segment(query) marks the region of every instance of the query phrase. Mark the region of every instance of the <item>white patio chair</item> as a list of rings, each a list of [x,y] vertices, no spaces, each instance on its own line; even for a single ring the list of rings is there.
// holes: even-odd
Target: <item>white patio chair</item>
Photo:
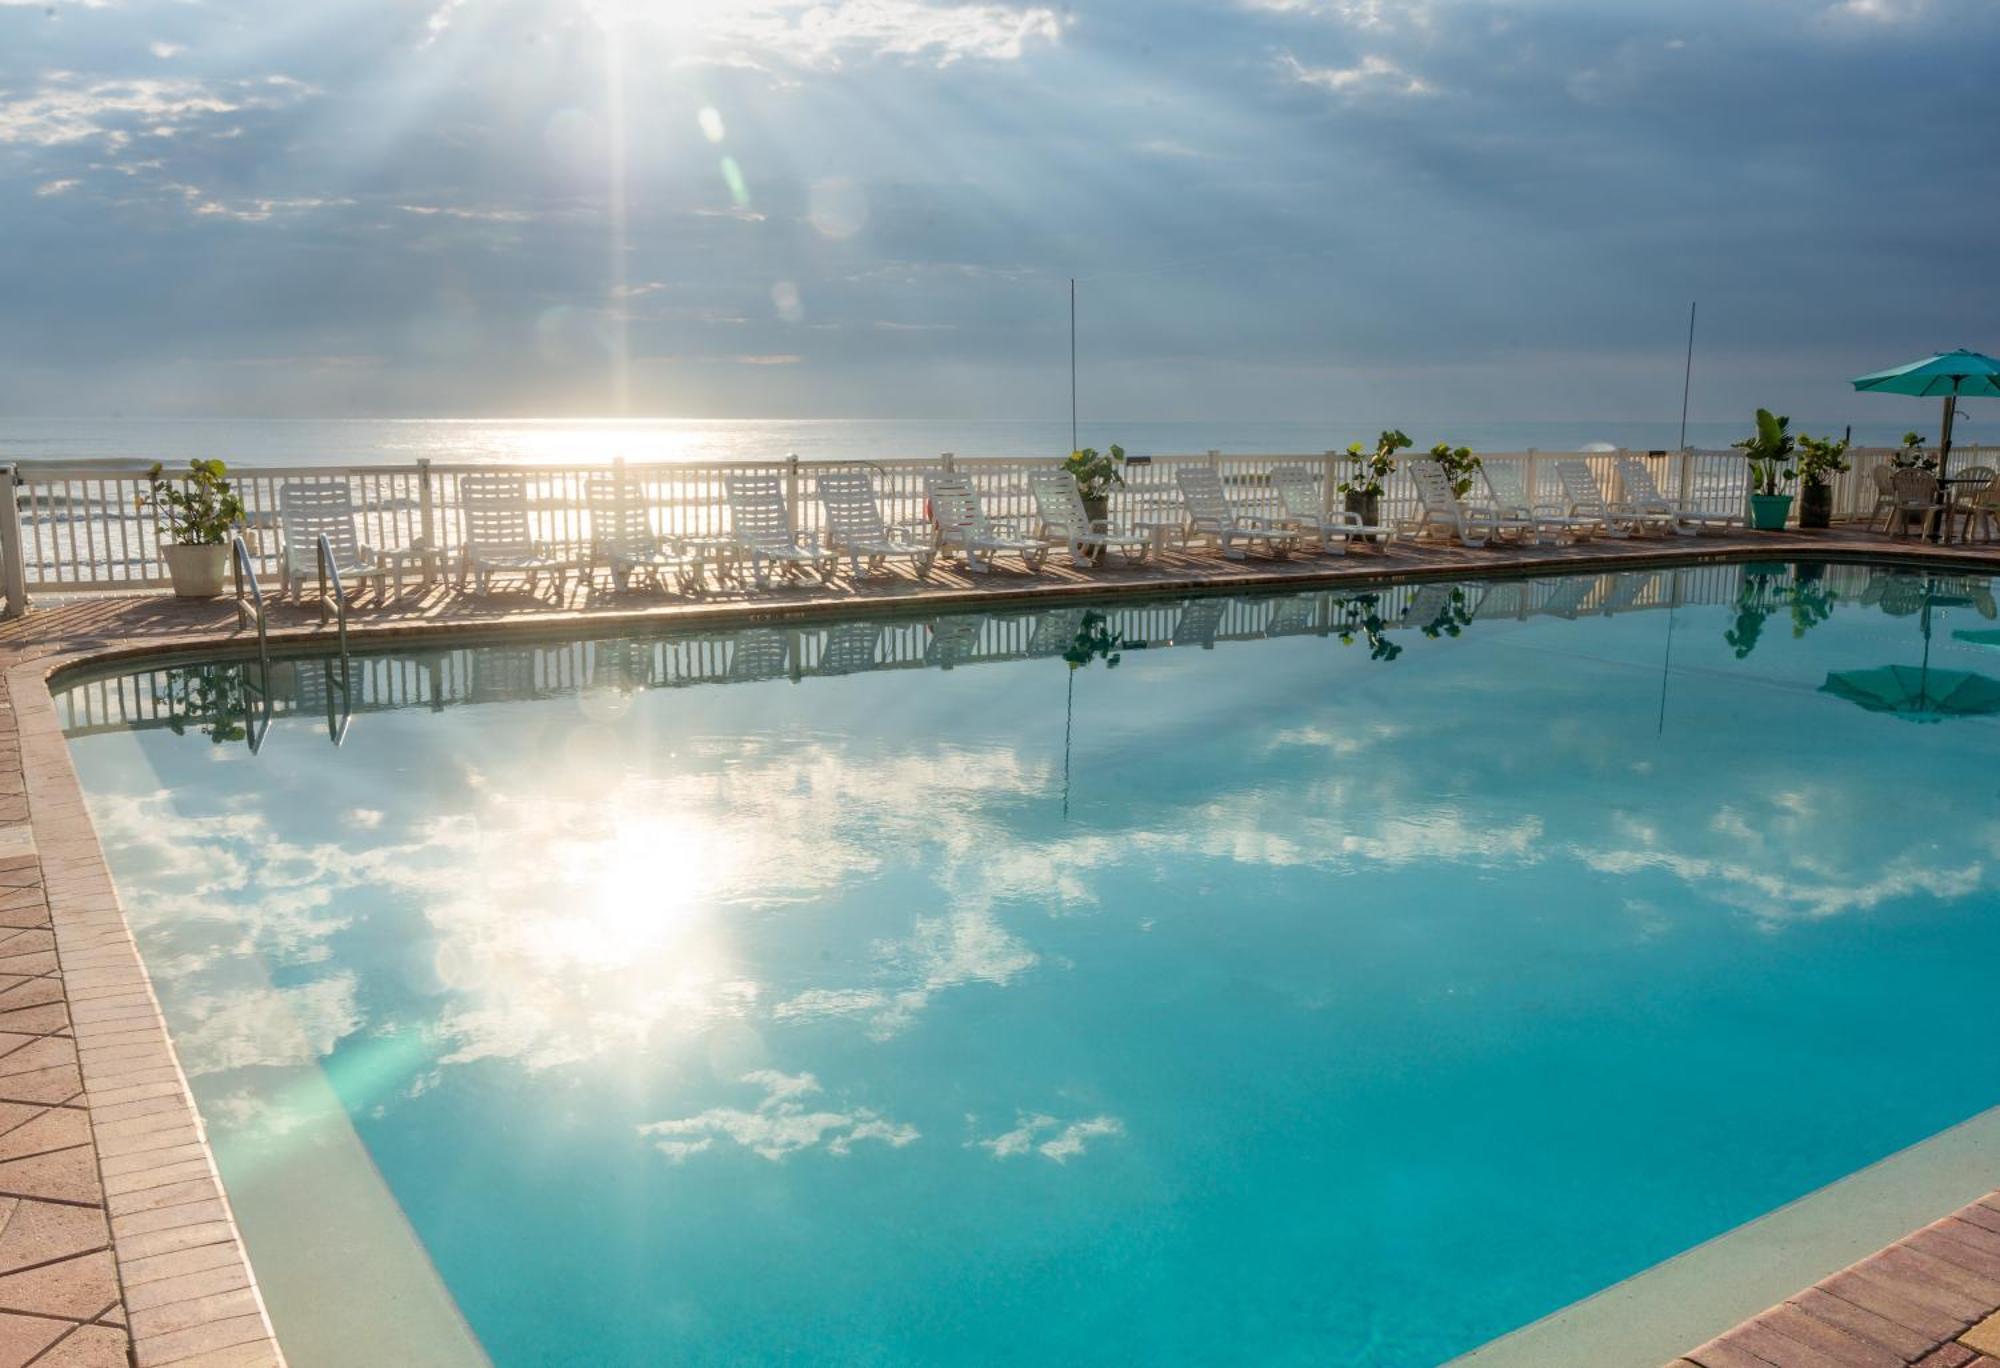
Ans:
[[[1581,459],[1568,459],[1557,462],[1556,468],[1564,493],[1563,506],[1569,514],[1594,518],[1602,525],[1604,536],[1621,538],[1636,534],[1669,534],[1675,523],[1669,514],[1643,511],[1627,503],[1605,500],[1589,462]]]
[[[1356,541],[1375,542],[1386,555],[1395,535],[1393,528],[1371,526],[1365,523],[1359,514],[1342,509],[1325,509],[1322,500],[1321,477],[1302,466],[1279,466],[1272,469],[1269,477],[1279,503],[1281,520],[1295,527],[1302,535],[1313,535],[1324,553],[1343,554]]]
[[[925,476],[927,502],[940,551],[959,554],[969,572],[982,573],[991,568],[994,556],[1008,554],[1018,556],[1029,573],[1039,573],[1051,547],[1045,538],[1024,535],[1011,520],[989,518],[983,511],[978,491],[968,476],[954,472],[933,472]]]
[[[1995,501],[1996,473],[1990,466],[1974,465],[1958,471],[1953,477],[1954,496],[1947,503],[1946,520],[1959,523],[1956,533],[1947,525],[1947,534],[1961,540],[1971,540],[1975,524],[1982,529],[1984,539],[1990,539],[1996,527],[1996,513],[2000,513],[2000,504]]]
[[[780,475],[731,475],[725,479],[725,494],[731,521],[730,537],[739,557],[748,557],[753,582],[761,589],[769,584],[768,564],[781,566],[788,579],[810,570],[825,584],[831,581],[836,556],[821,548],[816,534],[795,532]]]
[[[479,593],[489,593],[493,573],[517,573],[526,575],[529,593],[536,592],[541,575],[552,575],[557,602],[561,601],[567,572],[581,565],[579,557],[563,555],[534,536],[525,476],[512,472],[489,471],[467,473],[459,476],[458,491],[463,538],[459,556],[458,582],[462,589],[470,575]]]
[[[1536,501],[1528,490],[1521,469],[1512,460],[1496,460],[1482,465],[1480,471],[1488,496],[1488,506],[1496,513],[1531,522],[1538,538],[1544,535],[1557,539],[1581,540],[1603,533],[1603,519],[1590,515],[1565,512],[1561,503]]]
[[[279,486],[279,523],[282,546],[281,567],[281,593],[287,600],[298,602],[304,583],[317,582],[323,596],[331,590],[328,582],[323,579],[318,550],[319,538],[327,538],[333,566],[344,586],[352,584],[356,590],[369,579],[375,580],[378,603],[386,596],[386,582],[398,569],[359,541],[351,488],[346,479],[287,480]]]
[[[1482,547],[1495,538],[1511,537],[1517,540],[1532,540],[1536,534],[1533,521],[1464,503],[1453,490],[1451,477],[1438,461],[1418,458],[1405,465],[1415,483],[1418,506],[1416,516],[1407,522],[1412,535],[1421,538],[1439,531],[1467,547]]]
[[[590,517],[592,570],[601,565],[608,566],[617,590],[626,592],[635,573],[649,580],[655,588],[665,589],[665,577],[670,573],[681,592],[692,595],[705,588],[702,556],[677,540],[660,536],[653,529],[648,511],[630,479],[614,474],[591,474],[586,481],[586,502]]]
[[[1697,508],[1665,496],[1658,488],[1651,471],[1639,457],[1621,457],[1616,464],[1625,498],[1631,506],[1646,512],[1668,514],[1673,518],[1673,530],[1683,535],[1696,535],[1708,531],[1724,531],[1745,526],[1748,520],[1743,512],[1730,513]]]
[[[1877,495],[1868,515],[1868,525],[1872,528],[1878,518],[1882,521],[1882,530],[1886,533],[1889,523],[1889,517],[1895,502],[1893,482],[1894,468],[1885,464],[1878,464],[1870,468],[1870,475]]]
[[[1935,473],[1918,468],[1906,468],[1895,472],[1892,478],[1893,500],[1885,530],[1889,535],[1906,535],[1913,521],[1920,523],[1923,537],[1930,536],[1944,507],[1939,490],[1939,482]]]
[[[828,550],[848,556],[854,578],[880,573],[889,559],[909,559],[918,579],[927,579],[936,558],[936,547],[927,527],[907,523],[887,524],[881,516],[870,475],[862,470],[824,473],[815,479],[815,492],[824,512]]]
[[[1104,553],[1114,551],[1132,563],[1144,563],[1152,547],[1151,537],[1114,531],[1109,525],[1099,529],[1088,515],[1073,475],[1057,466],[1031,470],[1027,479],[1040,522],[1040,535],[1068,549],[1074,566],[1084,569],[1096,563]]]
[[[1301,533],[1290,523],[1239,513],[1228,498],[1218,472],[1208,465],[1187,465],[1176,470],[1175,476],[1188,516],[1190,538],[1205,537],[1214,540],[1225,559],[1245,560],[1246,552],[1237,546],[1238,541],[1247,545],[1263,544],[1269,553],[1282,560],[1297,543]]]

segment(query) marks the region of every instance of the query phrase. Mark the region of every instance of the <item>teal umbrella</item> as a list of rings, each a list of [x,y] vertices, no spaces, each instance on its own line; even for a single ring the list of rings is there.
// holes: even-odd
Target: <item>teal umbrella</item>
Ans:
[[[1940,439],[1939,477],[1946,476],[1953,428],[1958,402],[1963,397],[2000,397],[2000,360],[1965,349],[1958,349],[1852,380],[1855,390],[1927,397],[1943,397],[1944,405]]]

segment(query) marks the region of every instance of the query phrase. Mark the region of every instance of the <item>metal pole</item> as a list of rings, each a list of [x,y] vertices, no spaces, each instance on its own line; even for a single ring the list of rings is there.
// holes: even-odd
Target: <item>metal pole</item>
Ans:
[[[1077,393],[1076,322],[1076,282],[1072,276],[1069,283],[1070,343],[1070,367],[1072,422],[1072,451],[1078,450]]]
[[[1691,382],[1692,353],[1695,329],[1696,303],[1691,301],[1686,360],[1684,372],[1684,389],[1681,416],[1679,449],[1684,453],[1687,449],[1686,430]]]

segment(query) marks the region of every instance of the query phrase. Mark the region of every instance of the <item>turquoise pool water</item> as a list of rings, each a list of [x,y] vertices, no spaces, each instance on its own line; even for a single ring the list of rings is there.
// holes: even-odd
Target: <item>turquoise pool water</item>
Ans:
[[[280,664],[266,721],[249,666],[196,668],[78,684],[61,699],[92,808],[295,1363],[360,1362],[328,1326],[396,1315],[418,1279],[368,1272],[427,1265],[496,1365],[1093,1363],[1434,1364],[2000,1102],[2000,1047],[1940,1004],[1965,1000],[1964,966],[1995,962],[1999,797],[1992,587],[1853,568],[1764,566],[1062,611],[360,658],[345,709],[319,663]],[[393,1218],[322,1239],[302,1211],[331,1190],[375,1190]],[[1925,722],[1883,709],[1894,680],[1963,714]]]

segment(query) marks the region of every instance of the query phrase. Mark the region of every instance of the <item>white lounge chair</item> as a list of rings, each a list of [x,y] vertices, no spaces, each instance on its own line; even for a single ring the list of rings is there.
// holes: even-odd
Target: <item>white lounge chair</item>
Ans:
[[[525,477],[515,472],[484,471],[465,474],[459,477],[458,490],[463,537],[459,558],[458,581],[462,589],[469,575],[481,594],[490,592],[491,576],[496,572],[525,574],[530,594],[536,591],[542,574],[552,575],[557,600],[561,601],[567,572],[582,564],[576,556],[565,556],[534,536]]]
[[[925,663],[947,670],[973,659],[977,654],[988,616],[981,614],[954,614],[938,618],[931,625],[931,634],[925,650]]]
[[[1534,521],[1463,503],[1453,490],[1451,478],[1442,465],[1433,459],[1410,460],[1406,467],[1415,483],[1418,506],[1416,516],[1408,521],[1412,535],[1420,538],[1440,531],[1468,547],[1482,547],[1495,538],[1510,536],[1518,540],[1532,540],[1535,535]]]
[[[1642,511],[1671,515],[1673,530],[1683,535],[1697,535],[1706,531],[1723,531],[1746,526],[1747,520],[1743,512],[1730,513],[1696,508],[1668,498],[1658,489],[1651,471],[1640,458],[1624,457],[1618,460],[1617,467],[1624,495],[1630,505]]]
[[[870,475],[861,470],[820,474],[814,485],[825,519],[827,545],[830,551],[848,556],[854,578],[879,573],[890,558],[910,560],[918,579],[927,579],[936,557],[936,545],[926,526],[905,523],[889,524],[882,519]]]
[[[616,475],[593,474],[586,480],[586,502],[591,520],[591,566],[606,565],[619,592],[627,591],[635,573],[649,580],[655,588],[665,589],[665,577],[671,574],[681,593],[694,594],[705,588],[702,556],[676,540],[660,536],[653,530],[648,512],[629,479]]]
[[[836,557],[820,547],[816,534],[795,532],[784,495],[782,478],[775,475],[731,475],[725,479],[725,493],[731,520],[731,538],[739,557],[748,557],[753,581],[760,589],[768,584],[767,563],[781,566],[788,579],[809,570],[824,583],[830,582]]]
[[[1249,545],[1263,544],[1272,555],[1282,559],[1297,543],[1301,533],[1290,523],[1239,513],[1228,498],[1217,470],[1207,465],[1191,465],[1178,468],[1174,474],[1188,515],[1189,538],[1204,537],[1214,540],[1225,558],[1239,560],[1247,556],[1237,543]]]
[[[1270,471],[1270,482],[1278,498],[1281,520],[1297,529],[1301,535],[1315,537],[1323,553],[1343,554],[1355,540],[1377,541],[1385,555],[1394,536],[1393,528],[1368,526],[1358,513],[1323,507],[1320,477],[1303,466],[1279,466]]]
[[[1522,471],[1510,459],[1482,464],[1480,472],[1489,496],[1489,506],[1497,513],[1532,522],[1537,535],[1559,539],[1580,540],[1604,532],[1602,519],[1590,515],[1566,513],[1560,503],[1537,502],[1528,491]]]
[[[1107,551],[1114,551],[1134,563],[1144,562],[1153,544],[1148,536],[1113,531],[1108,525],[1099,529],[1090,519],[1073,475],[1058,467],[1031,469],[1027,481],[1038,512],[1041,536],[1067,548],[1076,568],[1092,566]]]
[[[378,602],[386,595],[386,580],[399,570],[359,540],[350,486],[346,479],[287,480],[279,486],[279,520],[282,545],[281,592],[289,601],[299,601],[303,584],[316,581],[323,597],[331,592],[321,567],[318,548],[319,538],[326,537],[331,555],[331,567],[344,585],[359,586],[372,578],[376,583]]]
[[[1556,468],[1564,491],[1564,506],[1570,515],[1593,517],[1603,525],[1603,535],[1616,538],[1653,533],[1670,533],[1674,525],[1672,517],[1661,513],[1643,511],[1627,503],[1611,503],[1605,499],[1588,462],[1580,459],[1558,461]]]
[[[1051,547],[1047,539],[1023,535],[1011,521],[988,518],[983,510],[978,492],[969,477],[953,472],[934,472],[925,477],[927,500],[940,551],[958,553],[969,572],[980,573],[991,568],[994,556],[1006,554],[1017,555],[1029,573],[1038,573]]]

